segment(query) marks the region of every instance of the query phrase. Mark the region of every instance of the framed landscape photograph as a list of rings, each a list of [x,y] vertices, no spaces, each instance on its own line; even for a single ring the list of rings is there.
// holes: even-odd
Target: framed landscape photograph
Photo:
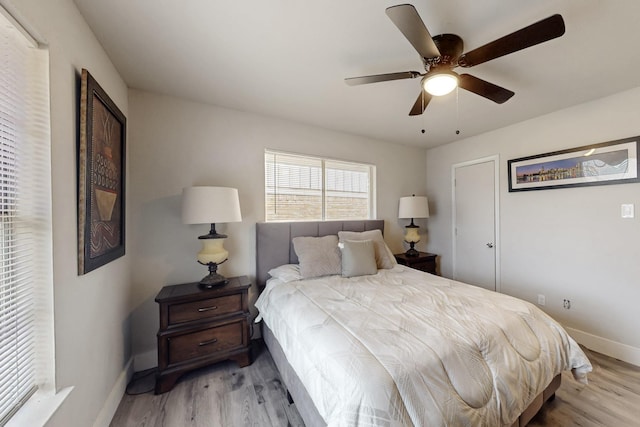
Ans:
[[[509,192],[598,185],[640,182],[639,175],[638,152],[640,136],[624,139],[520,158],[508,161],[509,187]]]
[[[81,74],[80,125],[78,148],[78,274],[85,274],[125,254],[125,159],[126,119],[124,115],[85,68]]]

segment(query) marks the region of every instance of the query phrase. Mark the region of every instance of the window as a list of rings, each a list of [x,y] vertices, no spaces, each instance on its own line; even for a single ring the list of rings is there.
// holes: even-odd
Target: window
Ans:
[[[306,221],[329,220],[354,220],[375,218],[375,192],[375,166],[365,164],[326,159],[265,150],[265,221]]]
[[[37,48],[37,43],[26,36],[4,9],[0,6],[0,377],[2,381],[0,389],[0,426],[5,425],[21,406],[39,388],[53,383],[52,372],[52,291],[50,151],[48,81],[48,57],[46,51]]]

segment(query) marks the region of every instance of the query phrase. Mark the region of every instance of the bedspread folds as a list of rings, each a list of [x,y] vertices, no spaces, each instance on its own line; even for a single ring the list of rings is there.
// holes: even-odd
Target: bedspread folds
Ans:
[[[559,324],[532,304],[515,298],[428,274],[402,266],[397,266],[390,270],[381,270],[375,275],[350,278],[335,276],[286,283],[271,281],[256,303],[260,316],[269,326],[282,347],[290,364],[302,381],[319,412],[329,426],[491,426],[510,425],[555,376],[565,369],[572,369],[575,378],[585,381],[591,365],[581,349]]]

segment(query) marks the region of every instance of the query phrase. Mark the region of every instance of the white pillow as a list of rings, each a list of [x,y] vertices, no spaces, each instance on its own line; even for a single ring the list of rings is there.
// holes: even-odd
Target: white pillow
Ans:
[[[376,274],[377,268],[374,245],[371,240],[353,241],[348,240],[343,242],[342,257],[342,277],[351,277]]]
[[[330,235],[322,237],[296,237],[292,239],[293,246],[299,260],[300,268],[300,272],[303,278],[310,278],[331,275],[337,275],[341,274],[341,255],[338,246],[338,237],[334,235]]]
[[[302,279],[302,275],[300,273],[300,269],[298,264],[286,264],[275,268],[271,269],[268,273],[271,277],[279,280],[285,283]]]
[[[377,268],[380,269],[390,269],[397,265],[395,258],[383,239],[382,232],[378,229],[372,230],[362,232],[340,231],[338,232],[339,240],[342,243],[348,240],[371,240],[374,245]]]

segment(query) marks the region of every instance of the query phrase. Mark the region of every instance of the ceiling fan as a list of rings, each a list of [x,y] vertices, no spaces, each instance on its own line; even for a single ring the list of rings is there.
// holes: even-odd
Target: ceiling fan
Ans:
[[[564,21],[561,15],[556,14],[463,54],[463,40],[456,34],[443,34],[432,37],[413,5],[403,4],[387,8],[386,13],[392,21],[408,40],[419,54],[424,64],[425,72],[409,71],[349,78],[344,81],[349,85],[356,85],[403,79],[410,79],[421,77],[421,91],[409,114],[410,116],[422,114],[433,96],[439,96],[451,93],[457,86],[500,104],[504,103],[513,96],[514,92],[468,74],[458,74],[452,70],[457,67],[468,68],[491,60],[550,40],[562,36],[565,31]]]

